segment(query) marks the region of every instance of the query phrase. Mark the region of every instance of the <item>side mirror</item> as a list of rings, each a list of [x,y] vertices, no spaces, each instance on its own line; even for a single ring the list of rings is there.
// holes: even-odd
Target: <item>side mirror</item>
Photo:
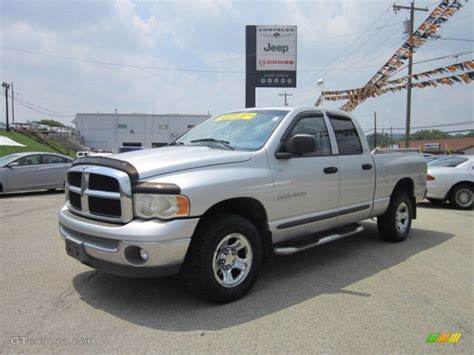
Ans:
[[[296,134],[288,139],[282,146],[282,149],[276,153],[276,159],[287,159],[291,157],[296,155],[300,155],[316,151],[316,141],[314,136],[307,134]]]
[[[8,165],[8,168],[18,167],[19,165],[19,163],[17,162],[12,162],[12,163]]]

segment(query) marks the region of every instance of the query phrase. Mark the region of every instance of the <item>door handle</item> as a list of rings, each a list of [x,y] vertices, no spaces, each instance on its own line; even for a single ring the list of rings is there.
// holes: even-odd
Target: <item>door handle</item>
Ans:
[[[363,170],[368,170],[372,169],[373,165],[372,167],[372,164],[363,164],[362,167]]]
[[[325,174],[333,174],[338,172],[338,168],[336,167],[325,167],[327,168],[323,168],[325,169],[323,170]]]

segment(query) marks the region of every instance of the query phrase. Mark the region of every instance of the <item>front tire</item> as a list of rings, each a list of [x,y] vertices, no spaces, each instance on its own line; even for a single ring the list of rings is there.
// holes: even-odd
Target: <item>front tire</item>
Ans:
[[[203,222],[193,237],[183,268],[183,276],[190,291],[205,299],[221,303],[234,301],[241,298],[251,289],[257,278],[260,269],[262,258],[262,245],[259,233],[255,226],[247,219],[235,214],[223,214],[212,216]]]
[[[453,207],[460,209],[468,210],[473,208],[473,191],[472,186],[462,183],[455,186],[450,193],[450,202]]]
[[[412,201],[409,195],[403,192],[398,192],[392,197],[388,207],[384,214],[378,217],[377,222],[379,235],[383,240],[393,242],[400,242],[406,239],[410,231],[412,222],[413,208]]]

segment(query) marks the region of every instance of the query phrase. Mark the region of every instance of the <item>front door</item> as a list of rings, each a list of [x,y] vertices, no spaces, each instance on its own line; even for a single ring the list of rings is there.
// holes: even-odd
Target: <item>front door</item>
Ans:
[[[276,159],[273,152],[269,152],[269,160],[274,179],[275,218],[270,224],[273,234],[274,242],[282,241],[303,233],[310,233],[331,228],[336,224],[339,193],[339,177],[337,156],[333,155],[331,140],[328,132],[326,120],[322,114],[317,112],[312,113],[307,112],[295,118],[287,134],[283,137],[283,141],[296,134],[312,134],[316,139],[316,151],[287,159]]]
[[[20,158],[16,161],[17,165],[11,167],[6,170],[8,191],[19,191],[39,189],[43,188],[43,183],[42,174],[40,170],[41,164],[41,155],[31,155]]]

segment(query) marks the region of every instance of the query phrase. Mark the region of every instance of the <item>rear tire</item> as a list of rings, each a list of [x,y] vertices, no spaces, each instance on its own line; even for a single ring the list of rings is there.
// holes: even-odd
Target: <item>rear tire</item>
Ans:
[[[473,208],[473,188],[469,184],[461,183],[461,184],[454,186],[450,193],[450,203],[454,208],[460,209],[469,210]]]
[[[408,194],[404,192],[395,192],[395,194],[392,198],[386,211],[383,215],[379,216],[377,220],[379,236],[383,240],[391,242],[400,242],[406,239],[410,231],[412,222],[413,210],[412,200]]]
[[[201,224],[192,239],[182,271],[184,279],[191,292],[205,299],[220,303],[231,302],[241,298],[251,289],[257,278],[260,269],[262,258],[262,245],[259,233],[255,226],[247,219],[235,214],[220,214],[209,218]]]

